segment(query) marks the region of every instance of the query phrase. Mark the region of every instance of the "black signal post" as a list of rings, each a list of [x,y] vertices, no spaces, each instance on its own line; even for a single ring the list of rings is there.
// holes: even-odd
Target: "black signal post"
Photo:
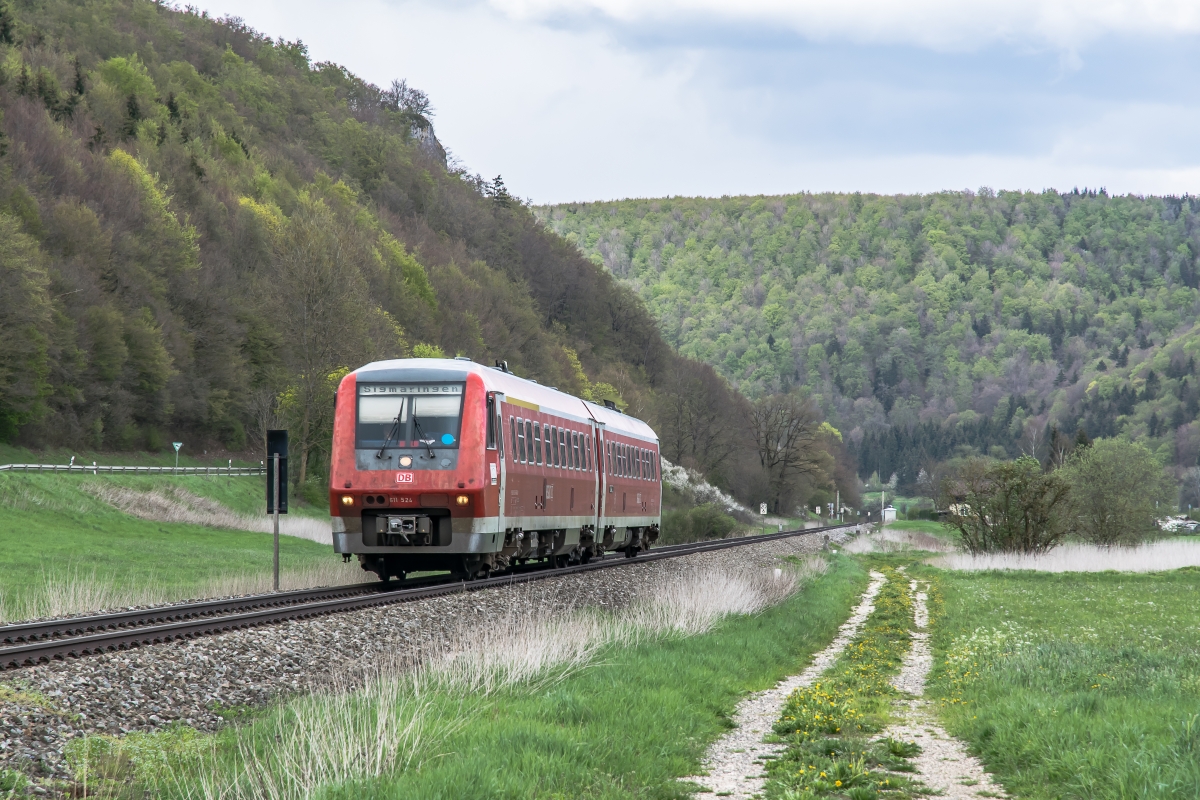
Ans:
[[[268,513],[273,514],[273,585],[276,592],[280,590],[279,539],[279,515],[287,512],[287,470],[288,436],[287,430],[268,430],[267,435],[267,481],[266,492]]]

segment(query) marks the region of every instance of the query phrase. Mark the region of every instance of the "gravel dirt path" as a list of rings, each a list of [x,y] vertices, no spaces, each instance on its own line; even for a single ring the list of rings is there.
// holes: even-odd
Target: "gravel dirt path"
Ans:
[[[621,567],[517,585],[272,625],[196,639],[68,660],[0,674],[0,768],[16,769],[38,781],[69,778],[62,751],[71,738],[90,733],[122,734],[180,722],[204,730],[214,730],[226,723],[222,711],[261,706],[368,670],[375,662],[418,661],[426,654],[449,648],[500,616],[533,609],[566,609],[590,606],[620,610],[649,586],[681,569],[777,565],[783,556],[816,553],[823,538],[812,535],[652,562],[629,561]]]
[[[834,641],[815,656],[810,666],[801,673],[785,679],[769,690],[752,695],[738,705],[734,717],[737,727],[714,744],[705,760],[706,775],[684,778],[705,788],[701,793],[747,800],[762,791],[765,781],[762,762],[783,752],[785,745],[763,742],[763,737],[770,733],[788,695],[797,688],[811,685],[821,674],[832,665],[857,634],[874,607],[874,600],[886,580],[882,574],[872,571],[870,584],[849,619],[841,626]]]
[[[964,744],[951,736],[937,723],[932,702],[923,699],[925,682],[932,665],[932,656],[928,640],[927,584],[921,585],[914,579],[910,585],[914,595],[914,626],[912,646],[905,658],[900,672],[893,681],[893,686],[914,698],[902,702],[902,722],[888,728],[883,735],[904,741],[913,741],[921,747],[921,752],[912,759],[918,773],[914,777],[922,782],[939,796],[948,800],[972,800],[976,798],[1002,798],[1007,796],[985,771],[978,759],[968,753]]]

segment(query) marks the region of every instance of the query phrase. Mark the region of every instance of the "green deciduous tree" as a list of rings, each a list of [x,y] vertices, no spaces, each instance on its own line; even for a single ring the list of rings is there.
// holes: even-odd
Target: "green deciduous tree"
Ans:
[[[42,256],[35,241],[20,230],[19,222],[7,215],[0,213],[0,441],[12,440],[21,425],[39,416],[45,409],[45,399],[51,389],[48,380],[50,367],[48,331],[52,321],[52,309],[47,290],[49,283]]]
[[[1098,439],[1088,447],[1080,448],[1071,455],[1060,474],[1070,487],[1069,515],[1072,529],[1085,540],[1099,545],[1138,544],[1161,533],[1156,521],[1172,501],[1172,485],[1161,464],[1144,445],[1116,439]]]
[[[403,343],[398,329],[392,329],[390,343],[384,336],[376,337],[389,321],[370,299],[360,265],[373,256],[358,230],[337,218],[321,199],[307,198],[278,234],[270,277],[259,286],[265,306],[283,335],[285,363],[289,366],[292,384],[285,396],[284,408],[290,420],[297,466],[296,479],[301,486],[308,477],[310,456],[327,446],[331,421],[333,383],[330,376],[370,360],[373,356],[383,353],[398,355]]]

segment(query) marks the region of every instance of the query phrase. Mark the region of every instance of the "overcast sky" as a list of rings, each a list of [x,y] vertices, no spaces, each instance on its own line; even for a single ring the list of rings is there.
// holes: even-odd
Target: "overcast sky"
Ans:
[[[489,179],[501,173],[512,192],[538,203],[654,196],[749,194],[831,190],[907,193],[987,186],[1010,189],[1106,187],[1115,193],[1200,193],[1200,3],[1196,0],[744,0],[483,0],[211,0],[209,12],[239,16],[264,34],[304,40],[314,61],[333,60],[384,88],[400,77],[431,95],[436,133],[462,166]]]

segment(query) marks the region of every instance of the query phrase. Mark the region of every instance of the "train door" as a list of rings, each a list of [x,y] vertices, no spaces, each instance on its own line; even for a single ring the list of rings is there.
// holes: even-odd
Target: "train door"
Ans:
[[[593,464],[595,472],[594,489],[594,529],[597,542],[603,540],[604,522],[604,509],[606,494],[604,443],[604,424],[593,419],[592,442],[594,450],[594,457]]]
[[[490,393],[487,397],[486,457],[488,473],[486,479],[488,483],[487,492],[497,498],[497,530],[501,532],[505,531],[506,499],[506,472],[501,404],[505,396],[500,393]]]

